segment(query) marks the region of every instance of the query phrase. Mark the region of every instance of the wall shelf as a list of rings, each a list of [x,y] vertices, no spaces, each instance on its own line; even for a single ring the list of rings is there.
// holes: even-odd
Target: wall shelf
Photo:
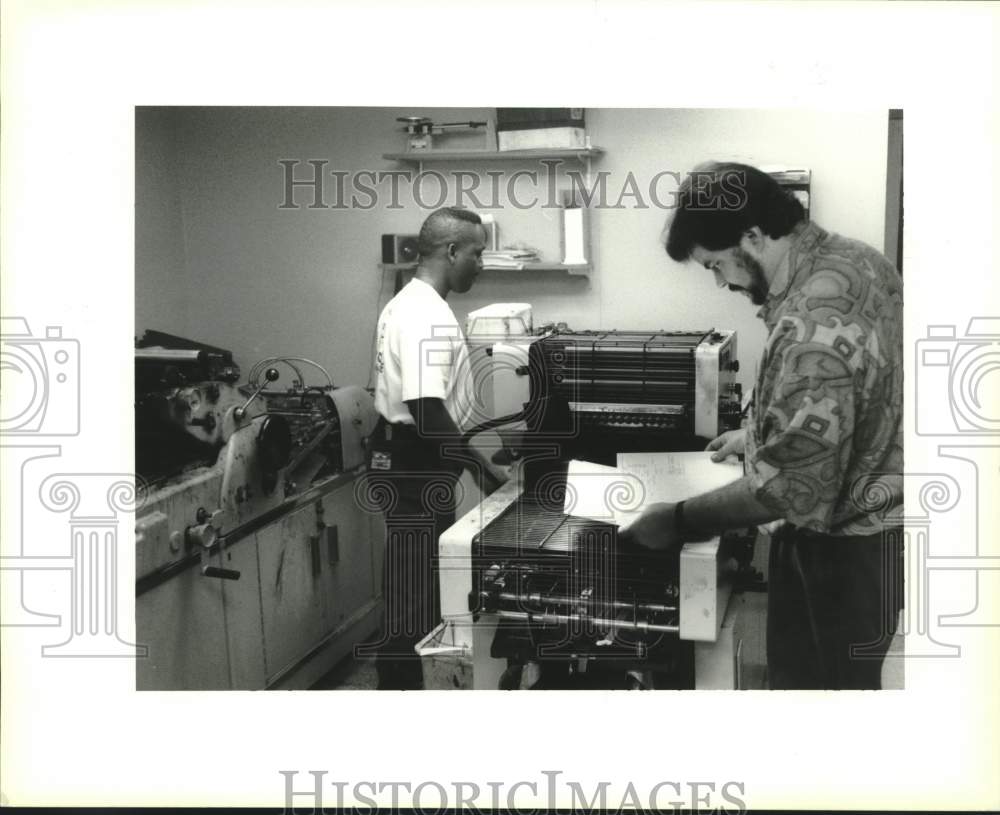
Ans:
[[[506,151],[478,149],[446,149],[416,150],[381,154],[383,159],[416,165],[422,173],[424,163],[443,162],[506,161],[524,163],[549,159],[569,159],[578,161],[584,165],[587,188],[591,188],[591,162],[604,154],[604,148],[588,146],[583,148],[559,148],[512,150]],[[524,262],[519,266],[484,266],[482,271],[491,273],[508,272],[517,275],[533,272],[563,272],[570,276],[590,277],[593,267],[592,263],[580,264],[537,262]],[[380,264],[381,270],[396,272],[396,291],[402,286],[402,273],[415,270],[416,264]]]
[[[555,272],[564,271],[571,275],[589,275],[591,270],[591,264],[567,264],[540,262],[526,262],[520,267],[498,266],[484,266],[483,272],[498,272],[508,271],[518,274],[535,271],[544,272]]]
[[[536,271],[541,272],[566,272],[571,275],[590,275],[592,264],[568,264],[541,262],[526,262],[519,267],[503,266],[483,266],[483,272],[511,272],[517,274]],[[403,272],[410,272],[416,269],[417,264],[413,263],[403,264],[392,264],[380,263],[379,268],[384,271]]]
[[[483,150],[438,150],[385,153],[383,159],[413,163],[421,163],[429,161],[510,160],[537,160],[551,158],[571,158],[583,161],[589,159],[598,157],[604,153],[603,148],[592,147],[588,148],[540,149],[513,150],[509,151]]]

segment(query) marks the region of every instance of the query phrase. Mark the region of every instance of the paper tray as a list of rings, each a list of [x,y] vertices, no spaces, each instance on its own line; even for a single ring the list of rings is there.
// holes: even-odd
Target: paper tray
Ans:
[[[424,690],[442,690],[471,689],[473,676],[471,655],[467,646],[457,643],[453,621],[444,621],[414,647],[421,659]]]

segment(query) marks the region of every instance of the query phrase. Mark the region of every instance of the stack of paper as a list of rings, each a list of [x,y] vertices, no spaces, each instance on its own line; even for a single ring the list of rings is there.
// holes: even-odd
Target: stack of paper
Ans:
[[[526,262],[530,263],[539,260],[538,251],[529,249],[505,249],[494,251],[484,251],[482,257],[484,267],[502,268],[523,269]]]

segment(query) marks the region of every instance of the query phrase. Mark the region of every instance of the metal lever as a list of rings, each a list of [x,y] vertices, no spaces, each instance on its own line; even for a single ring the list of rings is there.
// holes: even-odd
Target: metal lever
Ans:
[[[189,546],[197,546],[199,550],[199,558],[202,576],[230,580],[238,580],[242,574],[238,571],[209,565],[207,561],[212,547],[217,544],[219,531],[216,525],[223,514],[221,510],[216,510],[210,514],[201,507],[197,514],[198,524],[188,527],[184,533]],[[222,546],[219,551],[221,562]]]
[[[203,565],[202,570],[203,576],[229,580],[239,580],[241,575],[239,571],[235,570]]]
[[[439,125],[434,125],[434,127],[443,130],[446,128],[465,128],[474,129],[487,126],[487,121],[468,121],[466,122],[443,123]]]
[[[244,419],[247,410],[251,404],[264,389],[271,383],[275,381],[279,378],[279,371],[275,368],[268,368],[265,373],[265,377],[266,381],[260,385],[257,389],[242,406],[236,408],[233,415],[236,422],[240,422]]]

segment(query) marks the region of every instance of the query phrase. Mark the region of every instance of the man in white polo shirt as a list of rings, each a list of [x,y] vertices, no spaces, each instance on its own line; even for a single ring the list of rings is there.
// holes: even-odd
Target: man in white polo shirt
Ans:
[[[389,302],[380,315],[377,331],[375,406],[382,419],[373,444],[371,470],[383,472],[392,493],[386,503],[387,544],[383,574],[383,596],[386,604],[385,625],[376,656],[380,689],[419,689],[422,685],[421,666],[413,648],[440,620],[437,575],[434,568],[439,535],[454,522],[456,485],[463,469],[468,469],[485,495],[501,485],[506,476],[460,437],[476,423],[475,391],[464,334],[446,300],[449,292],[467,293],[481,269],[486,236],[478,215],[455,207],[436,210],[424,221],[418,237],[419,263],[413,279]]]

